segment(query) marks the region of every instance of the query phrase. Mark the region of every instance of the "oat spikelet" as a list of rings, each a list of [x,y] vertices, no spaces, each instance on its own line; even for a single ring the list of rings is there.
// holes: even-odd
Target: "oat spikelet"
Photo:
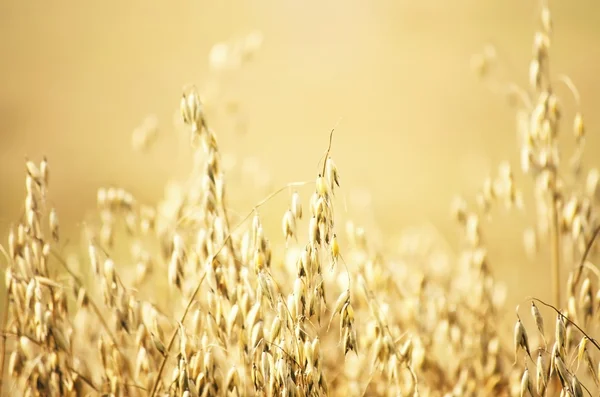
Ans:
[[[531,380],[529,374],[529,373],[527,366],[524,371],[521,379],[520,396],[520,397],[524,397],[528,395],[532,397],[534,396],[534,394]]]
[[[294,216],[292,211],[289,208],[285,213],[282,220],[282,228],[283,234],[286,240],[286,244],[292,237],[293,239],[296,235],[296,219]]]
[[[565,364],[557,350],[554,356],[553,362],[553,366],[557,375],[558,375],[560,381],[563,388],[568,387],[569,383],[569,374]]]
[[[566,329],[562,314],[557,314],[556,326],[555,331],[555,339],[558,344],[559,348],[564,349],[566,345]]]
[[[577,370],[578,370],[581,363],[584,358],[585,354],[587,350],[587,344],[589,340],[586,336],[584,336],[578,345],[577,362]]]
[[[340,249],[338,241],[336,234],[333,234],[333,236],[330,247],[331,252],[332,264],[332,269],[335,265],[340,255]]]
[[[544,333],[544,322],[540,312],[538,308],[535,304],[533,300],[531,303],[531,312],[536,324],[536,326],[538,330],[544,341],[545,346],[546,344]]]
[[[574,397],[583,397],[583,390],[581,384],[578,379],[575,375],[571,375],[571,389],[573,396]]]
[[[350,299],[350,290],[346,288],[340,295],[336,301],[336,302],[332,311],[332,313],[328,326],[328,331],[329,329],[332,321],[336,314],[338,314],[343,307]]]
[[[530,354],[528,339],[526,331],[520,319],[518,319],[515,325],[514,332],[514,339],[515,361],[515,365],[518,359],[518,352],[520,348],[524,349],[528,356],[531,358],[531,352]]]
[[[302,207],[300,199],[300,197],[297,191],[294,191],[292,195],[291,204],[291,209],[292,213],[296,219],[301,220],[302,218]]]
[[[544,367],[543,359],[542,355],[542,351],[538,351],[538,357],[536,363],[536,388],[537,392],[540,396],[544,395],[547,385],[547,373]]]

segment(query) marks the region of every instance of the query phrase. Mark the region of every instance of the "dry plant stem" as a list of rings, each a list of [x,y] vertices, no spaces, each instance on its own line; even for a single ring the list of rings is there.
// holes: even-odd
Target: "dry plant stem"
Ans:
[[[552,285],[554,304],[556,307],[560,306],[560,241],[558,220],[557,201],[556,192],[551,189],[550,195],[551,207],[550,238],[551,260]],[[553,186],[555,186],[556,179],[556,171],[554,171],[552,175],[553,181]]]
[[[283,191],[292,187],[297,187],[304,186],[315,182],[313,181],[305,181],[301,182],[294,182],[286,184],[285,186],[277,190],[270,194],[253,207],[253,209],[231,230],[230,230],[223,243],[215,253],[214,255],[215,257],[219,254],[226,244],[230,244],[230,242],[234,232],[242,226],[261,206],[265,204],[271,199]]]
[[[293,363],[297,365],[301,370],[304,370],[304,367],[298,363],[298,362],[291,354],[286,351],[280,346],[274,343],[266,341],[263,338],[263,341],[267,344],[277,348],[284,354],[289,358],[291,359]]]
[[[8,315],[9,295],[10,294],[6,293],[3,316],[1,325],[3,333],[1,342],[0,347],[0,395],[2,392],[3,388],[4,372],[5,354],[6,338],[5,329]]]
[[[179,330],[177,327],[173,332],[168,344],[160,366],[151,392],[149,397],[153,397],[156,393],[160,379],[161,374],[166,364],[170,350],[172,347],[177,336]],[[184,312],[179,322],[182,324],[184,322],[190,308],[195,298],[198,293],[203,282],[206,276],[206,271],[202,276],[198,284],[189,300]]]
[[[100,393],[102,392],[95,386],[91,380],[77,371],[72,368],[68,368],[74,373],[80,378],[90,387],[91,387],[95,392]]]
[[[6,324],[8,319],[9,299],[9,295],[7,290],[4,306],[4,311],[2,321],[0,325],[3,334],[0,343],[0,395],[3,391],[4,369],[5,357],[6,335]],[[6,258],[10,261],[10,257],[2,245],[0,245],[0,251],[4,254]]]
[[[574,284],[577,285],[581,276],[581,273],[585,265],[585,263],[593,245],[593,244],[600,233],[600,225],[594,231],[590,239],[587,244],[583,255],[580,261],[580,263],[576,270],[576,273],[574,279]]]
[[[320,175],[325,175],[326,166],[328,157],[331,149],[332,144],[333,134],[335,130],[336,127],[334,127],[330,132],[328,148],[327,149],[323,162],[322,174]]]

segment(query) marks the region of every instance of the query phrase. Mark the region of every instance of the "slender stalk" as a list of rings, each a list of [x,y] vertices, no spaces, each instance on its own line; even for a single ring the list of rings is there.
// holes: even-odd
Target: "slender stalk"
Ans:
[[[154,397],[158,388],[160,381],[160,377],[163,371],[167,361],[169,354],[170,350],[172,347],[176,338],[178,331],[177,327],[173,332],[168,344],[160,366],[149,397]],[[189,300],[184,312],[179,322],[183,324],[190,308],[195,298],[198,293],[203,282],[206,276],[206,272],[204,272],[193,293]]]
[[[593,244],[598,236],[600,235],[600,225],[594,231],[590,239],[587,244],[579,265],[576,270],[574,280],[574,285],[577,285],[579,283],[583,268],[586,267],[586,261],[591,251]],[[593,268],[592,267],[592,271],[597,272],[597,269]]]
[[[4,373],[5,354],[6,338],[5,329],[8,316],[9,307],[9,295],[7,290],[6,293],[4,309],[4,312],[1,325],[3,332],[1,339],[0,348],[0,394],[2,394],[3,387]]]
[[[553,189],[551,191],[550,203],[551,207],[550,232],[551,266],[553,302],[556,307],[560,307],[560,245],[559,225],[558,216],[556,195]]]

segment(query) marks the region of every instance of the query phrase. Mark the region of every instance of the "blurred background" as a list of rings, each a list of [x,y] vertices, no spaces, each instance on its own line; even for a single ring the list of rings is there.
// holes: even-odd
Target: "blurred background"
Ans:
[[[291,181],[314,179],[331,128],[337,124],[332,153],[341,173],[343,192],[354,199],[350,214],[393,245],[404,230],[430,224],[455,248],[459,231],[449,215],[450,202],[457,193],[472,198],[487,175],[494,174],[500,161],[508,160],[518,169],[515,111],[476,76],[471,67],[472,55],[493,43],[498,64],[492,75],[500,81],[526,84],[534,31],[539,25],[540,2],[517,0],[406,1],[312,0],[145,2],[28,2],[0,1],[0,225],[4,231],[19,218],[24,196],[25,155],[39,163],[44,154],[50,159],[51,199],[59,212],[63,233],[77,241],[79,223],[94,206],[98,186],[120,185],[147,202],[157,201],[170,177],[184,176],[191,162],[188,140],[173,124],[183,88],[194,83],[205,97],[207,115],[229,160],[262,176],[249,182],[244,172],[229,177],[230,182],[243,187],[230,204],[237,213],[245,213],[270,190]],[[588,165],[600,165],[599,117],[594,110],[600,103],[600,79],[597,66],[600,61],[600,5],[592,0],[550,1],[555,30],[551,49],[554,72],[568,74],[579,88],[589,134],[586,159]],[[521,234],[528,217],[497,210],[492,224],[484,224],[494,267],[500,279],[508,284],[511,303],[533,293],[549,298],[546,255],[533,262],[525,260]],[[218,67],[227,45],[250,35],[259,48],[249,62]],[[132,133],[145,122],[157,125],[156,142],[143,154],[132,150]],[[575,105],[568,90],[560,85],[568,133]],[[532,185],[517,172],[517,179],[525,191]],[[281,212],[271,215],[274,224],[279,225]]]

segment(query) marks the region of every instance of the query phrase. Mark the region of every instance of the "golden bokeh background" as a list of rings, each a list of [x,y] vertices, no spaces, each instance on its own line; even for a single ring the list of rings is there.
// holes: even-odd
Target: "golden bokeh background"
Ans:
[[[458,250],[458,229],[449,218],[449,205],[455,193],[472,197],[483,181],[505,159],[518,166],[514,110],[477,78],[470,67],[470,57],[491,42],[498,53],[498,81],[525,84],[534,32],[539,22],[538,1],[420,0],[240,1],[120,2],[23,2],[3,0],[0,5],[0,225],[4,230],[19,217],[24,194],[24,156],[40,161],[45,154],[51,165],[51,199],[58,210],[64,232],[76,241],[78,222],[94,205],[97,187],[113,184],[124,187],[147,202],[159,198],[166,180],[190,167],[189,147],[173,126],[173,116],[185,84],[195,83],[207,97],[208,119],[213,120],[222,150],[241,162],[250,157],[259,158],[274,188],[290,181],[314,178],[330,129],[339,121],[332,149],[346,192],[368,191],[372,198],[370,208],[356,204],[352,214],[362,222],[373,221],[390,245],[402,230],[424,224],[432,224]],[[600,118],[595,110],[600,103],[600,78],[596,69],[600,61],[600,5],[593,0],[551,1],[555,29],[552,45],[553,72],[569,74],[580,90],[589,133],[586,162],[598,166]],[[485,223],[493,265],[501,280],[507,282],[512,303],[531,293],[549,297],[549,280],[545,254],[535,262],[525,261],[520,237],[527,217],[496,211],[493,223]],[[209,69],[208,55],[213,45],[257,31],[261,32],[265,41],[253,59],[237,71],[214,72]],[[131,152],[131,133],[149,113],[156,115],[159,125],[158,139],[147,155]],[[233,208],[243,214],[262,196],[249,193],[234,200]],[[567,119],[575,107],[569,91],[562,85],[559,89]],[[237,114],[227,116],[225,109],[230,102],[238,103]],[[525,178],[517,176],[525,191],[532,185]]]

